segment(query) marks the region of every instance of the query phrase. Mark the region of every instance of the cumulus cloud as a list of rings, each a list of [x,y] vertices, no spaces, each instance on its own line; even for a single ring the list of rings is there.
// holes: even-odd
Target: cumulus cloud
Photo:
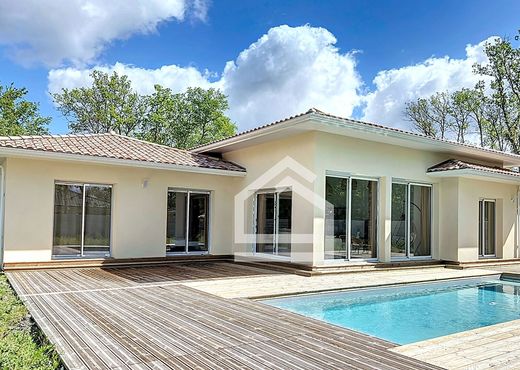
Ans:
[[[409,128],[409,122],[405,121],[404,112],[406,102],[429,96],[439,91],[454,91],[465,87],[472,88],[480,78],[471,72],[474,63],[482,63],[486,61],[484,50],[485,41],[493,41],[493,37],[474,45],[466,45],[466,59],[456,59],[448,57],[432,57],[420,63],[395,69],[380,71],[373,80],[375,90],[367,94],[363,99],[365,106],[362,119],[400,128]]]
[[[8,55],[18,62],[24,64],[43,63],[50,66],[55,66],[68,62],[78,65],[95,61],[96,58],[111,41],[127,38],[133,34],[154,32],[159,23],[175,19],[182,22],[189,15],[205,21],[207,13],[207,0],[57,0],[51,1],[29,0],[2,0],[0,4],[0,44],[6,45]]]
[[[206,71],[200,71],[192,67],[184,67],[169,65],[156,69],[146,69],[120,64],[95,68],[109,72],[114,70],[122,74],[127,74],[132,81],[134,89],[141,93],[150,93],[156,83],[170,88],[176,92],[185,90],[187,86],[216,87],[220,88],[229,96],[230,108],[229,115],[243,129],[289,116],[306,110],[314,106],[325,111],[344,116],[350,116],[355,106],[360,103],[359,90],[363,84],[356,70],[356,63],[353,53],[341,53],[334,45],[337,39],[325,28],[280,26],[271,29],[257,41],[239,54],[236,60],[227,62],[222,72],[216,75]],[[50,70],[49,75],[49,91],[55,92],[64,87],[69,88],[90,85],[90,69],[72,68]]]
[[[127,75],[132,82],[132,88],[140,94],[151,94],[154,90],[154,84],[160,84],[163,86],[171,88],[174,92],[184,91],[189,87],[199,86],[205,88],[216,86],[209,81],[211,74],[207,71],[201,72],[197,69],[193,67],[181,67],[174,65],[163,66],[157,69],[147,69],[121,63],[117,63],[111,66],[98,66],[91,69],[66,68],[50,70],[48,74],[48,92],[53,93],[60,92],[63,87],[69,89],[92,85],[91,71],[95,69],[108,73],[116,72],[120,75]]]
[[[356,71],[356,63],[353,53],[341,53],[335,46],[336,38],[324,28],[279,26],[271,29],[257,41],[241,52],[236,60],[227,63],[222,76],[224,91],[228,94],[233,118],[245,127],[249,127],[302,112],[314,106],[325,111],[344,116],[350,116],[354,108],[359,102],[359,92],[362,82]]]

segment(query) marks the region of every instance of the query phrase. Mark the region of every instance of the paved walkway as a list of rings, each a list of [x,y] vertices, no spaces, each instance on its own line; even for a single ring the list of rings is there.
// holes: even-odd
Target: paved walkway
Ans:
[[[236,264],[211,262],[213,263],[180,263],[167,266],[143,268],[96,268],[8,272],[8,278],[38,324],[57,349],[69,369],[339,369],[440,369],[438,367],[389,350],[395,344],[243,298],[222,298],[225,287],[236,295],[240,288],[263,293],[286,292],[314,288],[323,289],[329,279],[335,287],[349,287],[359,276],[349,274],[324,277],[298,277]],[[397,275],[380,272],[364,273],[364,281],[395,282]],[[194,285],[218,287],[221,297],[190,286]],[[455,277],[454,271],[445,271],[447,277]],[[412,279],[421,279],[411,273]]]

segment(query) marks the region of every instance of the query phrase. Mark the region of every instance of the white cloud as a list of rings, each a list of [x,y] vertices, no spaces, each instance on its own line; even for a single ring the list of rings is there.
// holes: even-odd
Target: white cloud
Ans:
[[[133,34],[154,32],[159,23],[175,19],[182,22],[188,15],[205,20],[207,13],[207,2],[203,0],[57,0],[50,1],[31,0],[2,0],[0,4],[0,44],[7,46],[8,55],[18,62],[24,64],[43,63],[50,66],[56,66],[68,61],[76,65],[93,62],[108,44],[114,40],[125,39]]]
[[[352,53],[341,53],[334,45],[337,39],[325,28],[279,26],[271,29],[256,42],[240,53],[236,61],[227,63],[222,77],[223,89],[229,96],[232,118],[241,124],[241,128],[247,128],[299,113],[313,107],[332,113],[344,116],[350,116],[354,108],[359,102],[358,92],[362,82],[355,69],[356,63]]]
[[[432,57],[418,64],[395,69],[380,71],[373,80],[376,89],[364,97],[365,106],[363,120],[369,121],[402,128],[409,128],[410,123],[406,121],[403,113],[406,102],[423,97],[427,97],[439,91],[453,91],[465,87],[472,88],[480,78],[472,73],[472,64],[485,62],[486,58],[484,51],[484,45],[486,41],[490,41],[495,38],[489,38],[476,45],[466,45],[466,59],[454,59],[447,56],[440,58]]]
[[[174,65],[169,65],[156,69],[146,69],[120,63],[110,66],[98,66],[92,69],[87,69],[67,68],[50,70],[48,76],[48,90],[52,93],[60,92],[62,88],[73,88],[91,85],[92,81],[90,74],[93,69],[100,70],[107,73],[111,73],[114,71],[121,75],[127,75],[132,82],[132,86],[134,90],[141,94],[151,94],[154,90],[154,84],[160,84],[171,89],[175,92],[185,91],[188,87],[197,86],[208,88],[214,85],[209,80],[210,75],[208,71],[202,72],[193,67],[181,67]]]
[[[323,28],[279,26],[271,29],[256,42],[240,53],[236,60],[228,62],[218,80],[211,83],[212,75],[207,71],[202,72],[192,67],[181,67],[173,65],[164,66],[159,69],[143,69],[118,63],[113,66],[95,67],[107,71],[116,71],[122,74],[127,74],[133,82],[134,89],[141,93],[151,93],[156,82],[177,92],[185,90],[187,86],[220,87],[229,97],[230,107],[229,116],[239,124],[240,129],[245,129],[305,111],[312,107],[343,116],[350,116],[354,108],[360,101],[359,91],[362,82],[355,69],[356,63],[352,53],[341,53],[334,45],[337,41],[330,32]],[[55,92],[64,87],[70,88],[90,84],[89,69],[68,68],[51,70],[48,75],[50,92]]]

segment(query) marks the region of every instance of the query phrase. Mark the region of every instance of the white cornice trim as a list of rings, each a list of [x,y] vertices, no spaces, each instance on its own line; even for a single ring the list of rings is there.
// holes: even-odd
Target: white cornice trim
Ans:
[[[471,169],[459,169],[457,170],[447,170],[443,171],[427,172],[428,176],[439,178],[460,177],[478,177],[489,178],[497,180],[505,180],[516,183],[520,183],[520,176],[509,175],[505,174],[495,173],[481,170]]]
[[[30,158],[79,162],[83,163],[109,165],[166,170],[187,172],[203,174],[210,174],[227,176],[240,177],[246,176],[246,172],[233,171],[200,167],[187,166],[143,161],[92,156],[77,154],[61,153],[26,149],[1,147],[0,150],[0,156],[20,158]]]

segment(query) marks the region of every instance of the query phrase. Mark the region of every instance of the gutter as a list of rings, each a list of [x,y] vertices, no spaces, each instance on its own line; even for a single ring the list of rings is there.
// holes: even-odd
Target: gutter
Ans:
[[[5,156],[21,158],[35,158],[53,160],[61,160],[79,162],[90,164],[96,164],[115,165],[142,168],[147,168],[163,170],[170,170],[195,173],[204,174],[210,174],[239,177],[243,177],[247,175],[246,171],[238,171],[200,167],[153,162],[125,159],[111,158],[107,157],[91,156],[79,154],[66,153],[48,152],[39,150],[15,148],[1,147],[0,154]]]

